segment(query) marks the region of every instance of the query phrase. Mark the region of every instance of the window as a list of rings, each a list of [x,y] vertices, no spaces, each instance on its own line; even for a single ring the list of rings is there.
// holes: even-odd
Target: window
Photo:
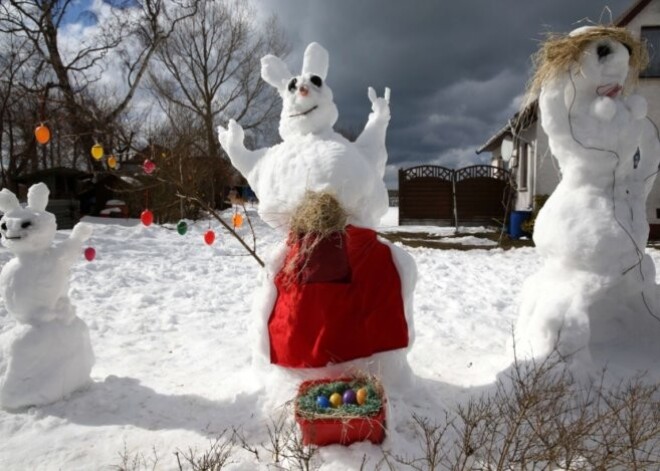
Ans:
[[[519,178],[518,182],[520,190],[526,190],[528,185],[528,144],[520,142],[518,146]]]
[[[660,77],[660,26],[648,26],[641,28],[641,38],[646,43],[650,59],[648,67],[639,75],[642,77]]]

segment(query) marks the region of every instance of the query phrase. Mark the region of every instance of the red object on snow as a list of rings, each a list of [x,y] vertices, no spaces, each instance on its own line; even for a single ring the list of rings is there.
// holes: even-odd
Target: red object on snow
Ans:
[[[344,417],[328,418],[309,418],[299,413],[296,404],[295,419],[300,427],[302,434],[303,444],[307,445],[312,444],[319,446],[334,444],[341,444],[347,446],[356,442],[368,440],[375,444],[383,443],[386,433],[386,399],[382,397],[382,405],[376,416],[354,417],[348,418]],[[301,384],[298,391],[298,396],[305,395],[308,389],[322,383],[338,381],[350,381],[350,379],[329,379],[306,381]]]
[[[90,261],[94,260],[96,253],[95,249],[92,247],[87,247],[84,251],[84,256],[86,259],[86,260],[92,262]]]
[[[215,234],[213,230],[208,230],[204,235],[204,240],[207,245],[211,245],[214,243],[215,239]]]
[[[275,278],[278,295],[268,323],[271,363],[289,367],[318,367],[370,356],[375,353],[408,347],[408,327],[405,318],[400,278],[388,246],[378,241],[374,230],[348,226],[345,234],[338,234],[317,246],[299,280],[292,280],[281,272]],[[299,252],[300,243],[291,246],[284,265]],[[337,256],[343,251],[344,257]]]
[[[152,224],[153,222],[154,216],[151,210],[145,209],[141,214],[140,218],[143,225],[148,226]]]

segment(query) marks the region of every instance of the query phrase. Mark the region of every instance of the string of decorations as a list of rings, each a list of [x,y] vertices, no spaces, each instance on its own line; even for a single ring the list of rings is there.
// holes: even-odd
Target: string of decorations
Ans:
[[[45,145],[49,143],[51,139],[51,132],[47,125],[42,122],[34,129],[35,140],[41,145]],[[149,209],[148,198],[148,190],[145,190],[145,208],[140,215],[140,221],[146,228],[154,223],[154,213]],[[105,150],[102,144],[96,141],[89,151],[94,160],[99,161],[106,157]],[[232,218],[232,225],[234,230],[239,229],[243,226],[244,218],[235,206]],[[154,161],[148,158],[143,161],[142,168],[146,175],[152,175],[156,169],[156,165]],[[204,233],[203,238],[204,242],[210,246],[214,244],[216,240],[216,234],[210,227],[209,222],[209,229]],[[117,154],[109,154],[106,159],[106,163],[109,169],[117,169],[118,163]],[[188,232],[188,224],[183,219],[177,223],[176,227],[177,233],[183,236]],[[85,258],[89,261],[95,260],[96,252],[94,248],[88,247],[84,252]]]

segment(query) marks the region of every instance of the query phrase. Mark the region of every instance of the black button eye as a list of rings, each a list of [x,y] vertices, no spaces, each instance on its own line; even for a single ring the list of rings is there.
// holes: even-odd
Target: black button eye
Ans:
[[[610,46],[606,44],[602,44],[597,46],[597,52],[599,59],[602,59],[612,53],[612,50]]]
[[[25,221],[27,222],[23,222],[21,225],[22,228],[25,229],[31,226],[33,224],[29,221]]]
[[[0,226],[0,229],[4,231],[8,230],[7,229],[7,227],[6,223],[3,222]]]
[[[288,90],[291,92],[293,92],[296,90],[297,80],[298,79],[294,78],[289,82],[288,86]]]
[[[310,78],[311,83],[317,87],[321,87],[323,82],[321,78],[319,76],[313,75]]]

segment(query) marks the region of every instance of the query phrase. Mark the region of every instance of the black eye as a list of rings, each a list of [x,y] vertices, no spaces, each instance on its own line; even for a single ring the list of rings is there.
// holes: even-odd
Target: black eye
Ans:
[[[296,88],[297,83],[297,79],[295,78],[294,78],[289,82],[288,86],[288,90],[291,92],[294,92]]]
[[[314,75],[313,74],[310,78],[311,83],[317,87],[321,88],[323,81],[322,83],[322,79],[318,76]]]
[[[25,221],[27,222],[23,222],[21,225],[22,228],[25,229],[31,226],[33,224],[29,221]]]
[[[5,231],[7,230],[7,226],[6,223],[3,222],[0,226],[0,230],[1,228],[4,232]]]
[[[606,44],[602,44],[597,46],[597,52],[599,59],[602,59],[608,55],[612,53],[611,47]]]

